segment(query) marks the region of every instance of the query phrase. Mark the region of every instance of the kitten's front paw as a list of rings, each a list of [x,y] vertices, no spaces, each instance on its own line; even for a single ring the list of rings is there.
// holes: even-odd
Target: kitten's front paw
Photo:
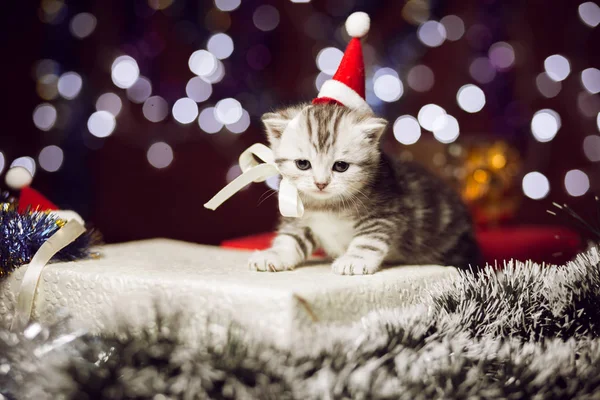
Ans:
[[[248,262],[249,269],[255,271],[260,271],[275,272],[287,270],[293,270],[293,265],[286,264],[284,259],[276,251],[270,250],[255,252],[250,258]]]
[[[342,275],[363,275],[375,273],[379,268],[380,264],[376,262],[363,258],[349,255],[343,255],[334,261],[332,265],[332,269],[334,273]]]

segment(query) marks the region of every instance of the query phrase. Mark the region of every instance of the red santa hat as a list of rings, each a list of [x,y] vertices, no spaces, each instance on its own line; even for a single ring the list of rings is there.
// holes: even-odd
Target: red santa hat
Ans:
[[[71,210],[60,210],[54,203],[49,200],[42,194],[29,186],[33,179],[31,172],[25,168],[17,165],[10,168],[7,172],[5,178],[5,182],[8,187],[19,192],[18,207],[18,212],[25,212],[29,209],[36,211],[48,211],[54,214],[59,218],[65,220],[75,219],[83,225],[85,222],[79,214]]]
[[[370,25],[370,18],[365,12],[355,12],[349,16],[345,23],[348,34],[352,37],[348,45],[338,68],[332,79],[328,80],[323,84],[317,98],[313,99],[313,104],[323,104],[332,103],[342,105],[352,109],[372,111],[365,99],[365,71],[361,44],[360,39],[368,33]]]

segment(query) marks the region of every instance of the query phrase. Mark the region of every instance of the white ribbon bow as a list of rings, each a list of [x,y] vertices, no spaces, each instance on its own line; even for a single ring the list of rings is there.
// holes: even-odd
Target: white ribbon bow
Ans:
[[[209,209],[214,210],[240,190],[247,185],[253,182],[261,182],[270,177],[281,174],[276,164],[272,150],[262,144],[256,143],[244,151],[239,158],[239,164],[243,173],[218,192],[204,207]],[[286,217],[302,217],[304,211],[304,207],[300,198],[296,187],[286,178],[282,177],[279,188],[279,208],[282,215]],[[254,155],[265,162],[260,164],[255,160]]]

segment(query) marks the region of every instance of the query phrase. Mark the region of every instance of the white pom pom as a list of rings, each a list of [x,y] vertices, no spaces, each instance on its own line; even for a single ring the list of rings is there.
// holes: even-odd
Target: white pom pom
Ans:
[[[370,19],[368,15],[364,12],[355,12],[348,17],[345,24],[348,34],[352,37],[361,38],[365,36],[368,32],[370,27]]]
[[[12,167],[6,174],[5,179],[6,185],[12,189],[17,190],[30,185],[33,178],[31,174],[27,169],[23,167],[18,166],[16,167]]]

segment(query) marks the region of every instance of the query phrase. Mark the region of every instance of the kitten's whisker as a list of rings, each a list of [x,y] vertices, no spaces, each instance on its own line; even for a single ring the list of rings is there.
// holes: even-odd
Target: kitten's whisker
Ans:
[[[272,194],[271,192],[275,191],[276,190],[270,188],[268,189],[260,196],[258,201],[260,202],[260,201],[264,200],[263,197],[268,194]]]
[[[355,206],[355,208],[358,215],[359,211],[360,213],[359,206],[361,206],[366,209],[365,210],[365,211],[369,211],[367,209],[359,198],[355,195],[351,193],[350,194],[350,198]]]
[[[264,193],[261,197],[265,195],[267,193],[272,192],[269,194],[261,200],[259,198],[259,201],[257,205],[257,207],[259,206],[265,201],[274,195],[278,191],[271,189],[270,190]]]
[[[360,198],[357,197],[359,196],[355,196],[356,200],[360,203],[365,210],[366,211],[368,212],[368,209],[364,203]],[[366,194],[365,197],[367,198]]]

